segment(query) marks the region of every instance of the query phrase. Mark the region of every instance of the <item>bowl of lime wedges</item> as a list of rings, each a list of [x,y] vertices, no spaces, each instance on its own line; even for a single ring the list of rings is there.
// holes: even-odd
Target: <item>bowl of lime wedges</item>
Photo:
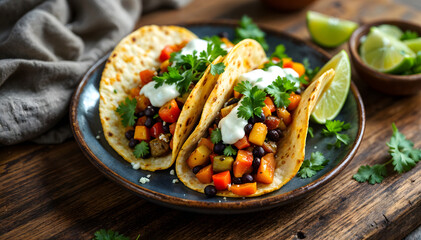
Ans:
[[[392,95],[408,95],[418,93],[421,89],[421,26],[409,22],[398,20],[390,20],[386,21],[378,21],[360,26],[351,36],[348,43],[352,62],[355,69],[362,80],[366,82],[375,89],[381,92]]]

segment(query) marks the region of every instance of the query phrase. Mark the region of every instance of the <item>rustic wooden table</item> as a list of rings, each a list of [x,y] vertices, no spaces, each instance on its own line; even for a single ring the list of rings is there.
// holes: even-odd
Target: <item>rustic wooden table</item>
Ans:
[[[93,237],[93,233],[100,228],[113,229],[134,238],[140,233],[141,239],[264,239],[363,239],[401,239],[421,224],[421,164],[403,175],[393,174],[385,179],[382,184],[372,185],[358,183],[351,178],[361,164],[382,163],[389,158],[385,144],[391,136],[391,123],[395,122],[400,130],[421,148],[421,94],[407,97],[391,97],[375,92],[354,74],[354,79],[362,95],[366,107],[367,121],[364,139],[354,159],[341,174],[325,186],[295,203],[286,206],[251,214],[219,216],[183,212],[162,207],[148,202],[128,192],[106,178],[85,158],[73,139],[58,145],[41,145],[26,143],[0,149],[0,239],[88,239]],[[143,15],[137,26],[149,24],[177,24],[187,21],[229,18],[239,19],[243,14],[247,14],[260,24],[288,32],[308,41],[309,36],[305,26],[305,10],[293,13],[280,13],[265,7],[257,0],[197,0],[182,10],[163,10]],[[307,8],[332,15],[361,22],[384,18],[395,18],[421,22],[421,4],[416,0],[353,0],[321,0]],[[332,54],[336,53],[339,49],[330,50]]]

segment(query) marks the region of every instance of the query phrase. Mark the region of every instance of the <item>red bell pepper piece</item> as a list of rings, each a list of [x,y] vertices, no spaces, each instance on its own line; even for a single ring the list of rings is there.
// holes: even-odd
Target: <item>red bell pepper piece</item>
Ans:
[[[172,99],[172,100],[168,102],[160,108],[159,113],[159,115],[163,121],[170,123],[175,123],[177,120],[179,116],[181,111],[180,110],[175,99]]]
[[[160,134],[164,133],[163,126],[162,122],[158,122],[154,124],[150,130],[151,136],[155,138],[158,138]]]
[[[216,174],[215,173],[212,177],[215,187],[218,190],[226,190],[231,182],[231,180],[230,171],[226,171]]]

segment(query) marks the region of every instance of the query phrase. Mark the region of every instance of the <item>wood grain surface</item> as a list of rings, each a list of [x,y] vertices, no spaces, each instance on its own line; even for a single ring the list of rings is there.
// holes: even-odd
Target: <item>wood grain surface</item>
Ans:
[[[100,174],[83,155],[73,139],[59,145],[40,145],[29,143],[0,148],[0,239],[91,239],[95,231],[103,228],[116,230],[134,239],[140,234],[141,239],[369,239],[401,239],[421,224],[421,164],[403,175],[391,174],[380,184],[358,183],[351,178],[361,164],[383,163],[389,159],[386,143],[392,134],[391,123],[395,122],[398,127],[417,147],[421,147],[421,94],[405,97],[392,97],[375,92],[354,74],[354,79],[361,93],[366,107],[367,121],[364,139],[355,158],[341,174],[319,190],[289,205],[256,213],[237,215],[206,215],[173,210],[150,203],[124,190]],[[248,14],[258,23],[291,33],[303,39],[310,39],[305,27],[305,10],[293,13],[280,13],[265,7],[258,0],[197,0],[182,10],[167,9],[143,15],[137,26],[149,24],[176,24],[188,21],[230,18],[238,19],[244,14]],[[421,23],[421,9],[417,9],[417,0],[401,0],[397,3],[390,0],[353,1],[339,0],[319,0],[308,8],[336,16],[361,22],[387,18],[404,19]],[[333,54],[342,48],[330,50]]]

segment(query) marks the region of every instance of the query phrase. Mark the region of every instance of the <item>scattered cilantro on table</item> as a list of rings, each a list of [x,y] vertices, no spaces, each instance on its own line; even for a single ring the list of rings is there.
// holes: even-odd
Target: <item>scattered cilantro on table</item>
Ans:
[[[406,30],[400,38],[401,41],[405,40],[409,40],[418,38],[419,37],[418,33],[413,31],[407,30]]]
[[[295,82],[291,79],[294,78],[290,75],[285,76],[287,77],[282,77],[282,78],[278,76],[276,80],[270,85],[266,88],[267,93],[273,97],[275,105],[279,108],[280,107],[287,107],[290,103],[289,97],[292,92],[297,91],[298,87],[295,87]]]
[[[314,137],[313,128],[312,127],[308,127],[308,133],[312,139]]]
[[[253,39],[260,43],[264,50],[268,50],[269,47],[265,39],[265,33],[261,30],[259,28],[253,21],[250,17],[244,15],[241,19],[239,23],[239,27],[236,28],[235,31],[236,38],[235,38],[234,42],[237,43],[242,40],[248,38]]]
[[[350,142],[350,139],[348,135],[339,133],[340,132],[347,130],[350,128],[350,124],[342,121],[336,120],[330,121],[332,120],[327,120],[325,124],[326,128],[322,130],[322,134],[325,136],[335,136],[337,141],[333,144],[329,144],[328,147],[336,146],[334,147],[339,148],[340,148],[342,143],[347,146]]]
[[[311,83],[311,81],[318,72],[319,72],[320,68],[321,67],[317,67],[313,69],[311,68],[308,58],[304,58],[303,60],[303,64],[305,68],[305,72],[304,76],[307,76],[308,79]]]
[[[91,240],[129,240],[131,239],[127,237],[112,230],[109,230],[101,229],[97,231],[94,234],[95,237]]]
[[[252,84],[248,81],[244,81],[237,84],[234,88],[234,90],[244,95],[242,100],[238,109],[238,114],[237,112],[238,117],[247,120],[254,116],[260,116],[262,112],[262,109],[265,105],[264,101],[266,97],[265,91],[261,90],[256,86],[252,86]]]
[[[225,156],[233,156],[237,154],[237,152],[231,145],[227,145],[229,146],[225,147],[224,151],[223,151]]]
[[[137,103],[136,99],[135,98],[131,99],[128,97],[126,97],[125,101],[119,104],[118,108],[117,106],[116,112],[120,115],[121,121],[121,122],[125,127],[129,126],[133,126],[135,123],[136,118],[135,114],[134,116]]]
[[[304,179],[309,178],[313,176],[319,171],[323,169],[329,161],[324,157],[322,153],[317,151],[317,152],[312,153],[310,159],[304,160],[304,161],[298,173],[299,176]]]
[[[210,135],[211,141],[214,144],[221,142],[219,141],[222,141],[222,134],[220,129],[218,128],[214,129],[211,133],[211,137]]]
[[[141,142],[135,146],[133,153],[134,154],[136,158],[138,158],[146,156],[150,153],[149,148],[149,146],[147,142],[143,141]]]
[[[408,171],[412,169],[421,158],[421,149],[414,148],[413,142],[409,140],[401,133],[399,131],[394,123],[392,124],[393,132],[391,139],[387,144],[389,148],[389,153],[392,159],[387,162],[383,164],[376,164],[372,166],[367,165],[361,166],[358,171],[353,177],[356,181],[361,182],[369,182],[370,184],[381,183],[383,179],[387,176],[387,172],[386,165],[391,164],[394,166],[394,171],[400,174]]]

